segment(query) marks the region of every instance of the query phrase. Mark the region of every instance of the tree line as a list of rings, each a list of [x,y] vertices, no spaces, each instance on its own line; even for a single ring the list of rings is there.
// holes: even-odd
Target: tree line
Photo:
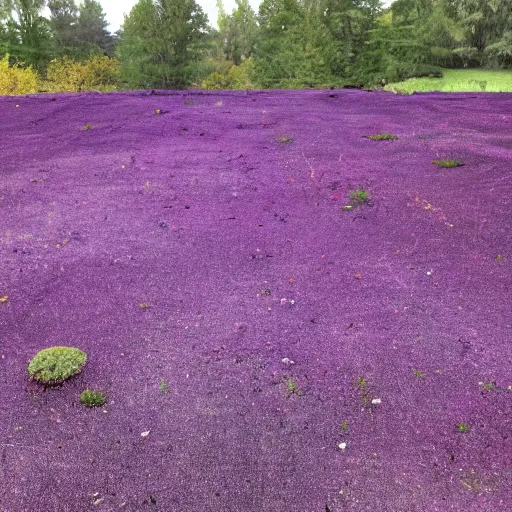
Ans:
[[[236,8],[228,14],[221,0],[217,0],[218,14],[217,28],[212,27],[199,4],[194,0],[139,0],[126,17],[120,31],[111,35],[100,1],[93,0],[0,0],[0,56],[8,54],[10,62],[31,66],[44,76],[54,59],[81,61],[100,56],[114,58],[118,64],[120,86],[131,88],[183,88],[201,85],[208,88],[297,87],[340,85],[372,85],[417,76],[441,74],[440,68],[475,67],[512,68],[512,2],[508,0],[396,0],[386,9],[380,0],[263,0],[256,13],[247,0],[236,0]]]

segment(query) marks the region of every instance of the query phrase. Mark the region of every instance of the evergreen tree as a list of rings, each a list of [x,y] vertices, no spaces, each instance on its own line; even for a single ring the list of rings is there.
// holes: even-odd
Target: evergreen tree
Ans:
[[[92,55],[105,54],[113,54],[113,40],[111,35],[107,29],[108,23],[105,18],[105,14],[101,5],[97,0],[85,0],[80,4],[77,22],[77,35],[81,51],[84,57]]]
[[[78,8],[74,0],[49,0],[48,5],[51,14],[50,21],[50,25],[52,30],[54,42],[54,51],[56,55],[62,55],[75,56],[78,51],[78,32],[77,28],[78,16]]]
[[[190,83],[194,68],[201,56],[207,28],[207,18],[198,4],[193,0],[140,0],[125,19],[122,29],[118,55],[121,65],[121,70],[125,80],[130,87],[184,88]]]

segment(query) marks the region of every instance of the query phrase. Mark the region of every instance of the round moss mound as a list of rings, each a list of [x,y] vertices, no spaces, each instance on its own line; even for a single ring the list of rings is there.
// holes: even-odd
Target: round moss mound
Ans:
[[[98,391],[90,390],[86,390],[81,393],[80,398],[80,403],[87,407],[101,407],[106,403],[107,399],[105,393]]]
[[[32,378],[44,384],[58,384],[79,373],[87,360],[87,354],[76,348],[58,346],[42,350],[31,360],[28,366],[29,373]]]

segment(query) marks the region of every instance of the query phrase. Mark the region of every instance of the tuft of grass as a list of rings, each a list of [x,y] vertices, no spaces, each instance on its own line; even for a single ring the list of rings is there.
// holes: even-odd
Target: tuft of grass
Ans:
[[[413,369],[412,372],[417,378],[424,378],[425,376],[426,375],[422,372],[416,369]]]
[[[392,140],[397,140],[398,136],[392,134],[384,133],[383,134],[369,135],[367,135],[363,136],[363,137],[373,141]]]
[[[370,197],[368,193],[363,187],[359,187],[358,189],[353,190],[349,192],[349,198],[350,200],[353,204],[353,206],[360,206],[366,204],[370,201]]]
[[[469,432],[471,429],[470,425],[469,425],[465,423],[459,423],[458,422],[457,427],[458,432],[465,433]]]
[[[168,387],[164,379],[165,378],[161,378],[160,383],[160,390],[162,394],[166,394],[168,389]]]
[[[444,168],[452,168],[464,166],[464,164],[462,161],[451,159],[445,159],[443,160],[433,160],[432,163],[433,164],[439,167]]]
[[[60,346],[41,350],[30,362],[28,366],[28,372],[32,378],[42,383],[49,385],[58,384],[79,373],[87,361],[87,355],[79,349],[70,347]]]
[[[348,421],[344,420],[343,420],[340,425],[340,426],[343,431],[347,431],[348,429]]]
[[[291,137],[285,136],[280,136],[278,139],[280,143],[290,143],[294,141],[295,140]]]
[[[368,381],[366,378],[362,377],[361,376],[358,380],[358,387],[363,390],[366,390],[368,386]]]
[[[87,407],[100,407],[104,405],[107,401],[107,397],[105,393],[99,391],[91,390],[87,389],[82,392],[80,396],[80,403]]]
[[[501,263],[503,260],[503,256],[502,254],[498,254],[496,257],[496,261],[499,263]]]
[[[92,128],[92,124],[90,123],[86,123],[82,129],[84,131],[88,131]]]

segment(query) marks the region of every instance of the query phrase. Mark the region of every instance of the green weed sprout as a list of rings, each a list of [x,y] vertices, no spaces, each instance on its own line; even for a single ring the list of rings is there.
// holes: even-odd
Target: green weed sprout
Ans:
[[[80,403],[87,407],[101,407],[106,403],[107,399],[105,393],[98,391],[90,390],[86,390],[81,393],[80,398]]]
[[[61,383],[80,372],[87,360],[87,355],[79,349],[62,346],[57,346],[41,350],[30,362],[28,366],[28,372],[33,379],[48,385],[57,384]]]

